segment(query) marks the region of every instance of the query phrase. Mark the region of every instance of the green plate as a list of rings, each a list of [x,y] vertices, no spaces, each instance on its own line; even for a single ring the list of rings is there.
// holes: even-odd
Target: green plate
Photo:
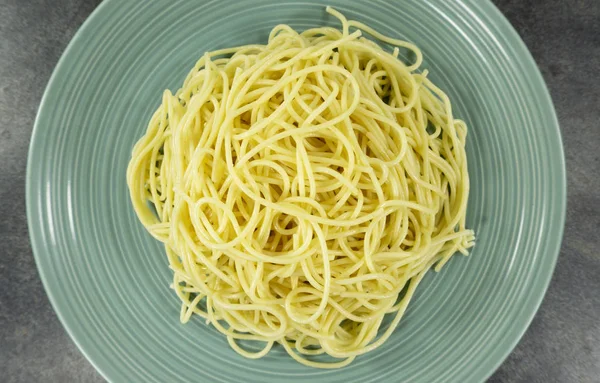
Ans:
[[[386,34],[415,42],[423,51],[430,78],[450,95],[456,114],[470,126],[467,149],[472,186],[467,224],[477,232],[477,243],[469,257],[455,256],[440,273],[428,274],[392,337],[380,349],[357,358],[353,364],[340,370],[318,370],[299,365],[278,348],[261,360],[246,360],[230,349],[225,338],[198,318],[183,326],[179,322],[179,302],[169,285],[172,278],[162,246],[148,235],[137,219],[129,201],[125,173],[133,144],[142,134],[165,89],[177,90],[192,65],[205,52],[223,47],[265,41],[270,28],[284,22],[297,29],[336,24],[336,20],[325,13],[324,2],[315,0],[191,1],[128,1],[105,0],[75,36],[58,64],[42,100],[31,143],[27,173],[27,201],[30,235],[40,275],[58,316],[80,349],[108,380],[118,382],[189,382],[284,381],[368,382],[372,381],[449,382],[481,381],[489,377],[511,351],[528,326],[543,297],[557,259],[565,217],[565,167],[559,127],[549,94],[530,54],[509,23],[489,1],[470,0],[388,1],[326,1],[350,18],[360,20]]]

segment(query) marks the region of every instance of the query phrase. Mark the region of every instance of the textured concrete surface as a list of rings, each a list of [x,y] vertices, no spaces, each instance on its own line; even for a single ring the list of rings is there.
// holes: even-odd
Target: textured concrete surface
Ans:
[[[600,382],[600,150],[600,77],[597,70],[600,59],[600,0],[493,0],[521,35],[538,63],[551,91],[562,128],[568,171],[568,212],[562,250],[550,288],[539,311],[525,335],[514,351],[491,378],[489,382]],[[0,202],[0,321],[0,382],[103,382],[102,378],[79,351],[59,322],[49,303],[37,273],[28,239],[24,195],[26,158],[30,136],[37,108],[47,81],[62,52],[78,28],[99,2],[95,0],[0,0]]]

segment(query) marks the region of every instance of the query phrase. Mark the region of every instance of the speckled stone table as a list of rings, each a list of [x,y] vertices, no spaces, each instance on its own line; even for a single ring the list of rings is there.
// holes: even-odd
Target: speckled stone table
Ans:
[[[566,154],[568,177],[568,206],[565,233],[560,256],[551,285],[538,313],[519,345],[491,378],[489,382],[600,382],[600,149],[600,0],[494,0],[521,35],[539,65],[551,92],[561,125]],[[103,382],[102,378],[80,352],[66,333],[50,305],[38,275],[28,238],[24,198],[26,157],[34,119],[45,86],[62,52],[81,24],[98,4],[99,0],[0,0],[0,217],[0,360],[0,382]]]

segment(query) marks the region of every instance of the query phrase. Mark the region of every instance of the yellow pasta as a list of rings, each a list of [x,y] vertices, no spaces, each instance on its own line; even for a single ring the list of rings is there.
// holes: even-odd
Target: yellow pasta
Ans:
[[[474,240],[474,233],[464,227],[469,187],[465,150],[466,124],[453,117],[449,98],[427,78],[427,71],[418,72],[423,56],[417,47],[407,42],[388,38],[328,7],[326,11],[340,19],[342,30],[326,27],[297,32],[286,25],[275,26],[266,45],[250,45],[206,53],[191,71],[175,95],[166,90],[144,136],[135,144],[127,175],[132,203],[141,222],[154,237],[164,243],[173,275],[173,288],[182,302],[181,322],[199,315],[225,335],[233,349],[247,358],[260,358],[278,343],[296,360],[312,367],[338,368],[385,342],[398,324],[420,280],[431,267],[441,268],[456,251],[466,255]],[[242,349],[236,340],[259,340],[265,347],[257,353]],[[398,58],[400,48],[410,50],[416,58],[409,66]],[[363,32],[396,48],[390,53],[363,36]],[[385,331],[380,329],[386,313],[395,317]],[[337,359],[331,363],[314,360],[321,353]]]

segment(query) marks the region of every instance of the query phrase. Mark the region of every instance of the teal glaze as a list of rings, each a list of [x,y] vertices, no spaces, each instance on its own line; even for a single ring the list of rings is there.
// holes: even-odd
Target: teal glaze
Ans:
[[[75,36],[57,66],[42,100],[31,142],[27,174],[27,206],[31,239],[40,275],[57,314],[80,349],[110,382],[240,381],[415,382],[475,382],[485,380],[509,354],[529,324],[544,295],[558,255],[565,217],[565,166],[560,134],[551,99],[532,57],[512,27],[489,1],[451,0],[369,2],[330,0],[326,3],[390,36],[408,39],[422,48],[431,79],[449,94],[457,115],[469,124],[467,150],[472,187],[468,213],[468,226],[477,232],[477,244],[469,257],[455,256],[441,272],[427,275],[399,326],[387,343],[341,370],[318,370],[299,365],[278,348],[261,360],[246,360],[230,350],[224,337],[198,318],[183,326],[179,322],[179,301],[169,287],[171,275],[163,248],[146,233],[133,214],[124,175],[133,143],[140,137],[165,88],[176,90],[193,64],[206,51],[247,43],[264,42],[271,27],[284,22],[297,29],[336,24],[324,11],[325,2],[283,0],[146,2],[105,0]]]

